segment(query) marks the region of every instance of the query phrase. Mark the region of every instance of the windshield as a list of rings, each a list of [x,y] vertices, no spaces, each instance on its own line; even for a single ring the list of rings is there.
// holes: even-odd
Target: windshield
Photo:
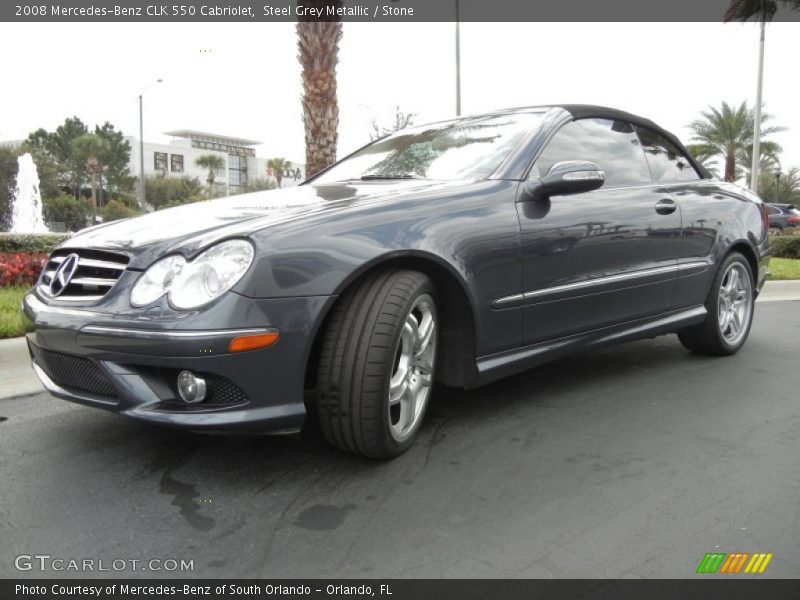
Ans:
[[[516,113],[511,115],[474,117],[403,130],[377,141],[338,163],[315,180],[314,184],[358,180],[407,179],[462,180],[476,180],[488,177],[507,159],[522,140],[541,120],[543,113]]]

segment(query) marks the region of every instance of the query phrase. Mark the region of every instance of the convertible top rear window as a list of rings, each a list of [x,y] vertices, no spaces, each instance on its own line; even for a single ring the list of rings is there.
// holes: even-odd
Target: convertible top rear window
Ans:
[[[377,141],[338,163],[314,181],[314,183],[327,183],[357,180],[392,179],[476,180],[490,176],[514,151],[528,133],[532,131],[541,121],[543,112],[530,112],[468,118],[404,130]]]

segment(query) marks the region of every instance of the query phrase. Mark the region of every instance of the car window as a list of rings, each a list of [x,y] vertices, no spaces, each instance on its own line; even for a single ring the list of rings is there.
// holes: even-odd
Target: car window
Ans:
[[[606,180],[604,187],[617,187],[652,183],[650,172],[641,145],[632,125],[626,121],[592,118],[574,121],[567,124],[556,133],[544,149],[536,162],[536,173],[540,176],[546,175],[552,166],[558,162],[580,160],[595,162],[604,172]]]
[[[675,145],[662,135],[650,129],[637,126],[636,128],[655,183],[698,180],[700,177],[689,159]]]
[[[493,116],[471,117],[448,122],[402,130],[385,138],[378,140],[339,162],[314,180],[315,184],[368,179],[400,179],[475,180],[488,177],[510,156],[525,137],[539,125],[543,113],[535,112]]]
[[[768,206],[768,214],[773,215],[780,214],[781,212],[778,208],[770,206]]]

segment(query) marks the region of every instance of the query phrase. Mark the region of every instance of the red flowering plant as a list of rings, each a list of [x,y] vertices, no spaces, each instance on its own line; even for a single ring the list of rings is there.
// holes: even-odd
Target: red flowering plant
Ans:
[[[31,286],[35,284],[41,272],[47,261],[47,255],[42,253],[27,253],[23,252],[13,253],[4,253],[0,252],[0,287],[15,285],[26,286]]]

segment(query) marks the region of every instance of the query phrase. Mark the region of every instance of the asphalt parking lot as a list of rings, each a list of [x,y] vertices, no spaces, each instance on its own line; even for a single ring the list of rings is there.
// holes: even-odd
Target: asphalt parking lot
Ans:
[[[89,574],[17,572],[13,564],[17,554],[43,554],[70,559],[193,559],[195,577],[691,577],[706,552],[771,552],[775,555],[763,577],[799,577],[800,568],[800,302],[759,303],[750,340],[736,357],[717,359],[688,354],[673,335],[576,356],[470,392],[438,388],[420,439],[411,452],[389,463],[367,461],[329,449],[316,431],[283,438],[202,436],[158,428],[37,394],[0,402],[0,577]],[[160,575],[127,571],[119,575]]]

